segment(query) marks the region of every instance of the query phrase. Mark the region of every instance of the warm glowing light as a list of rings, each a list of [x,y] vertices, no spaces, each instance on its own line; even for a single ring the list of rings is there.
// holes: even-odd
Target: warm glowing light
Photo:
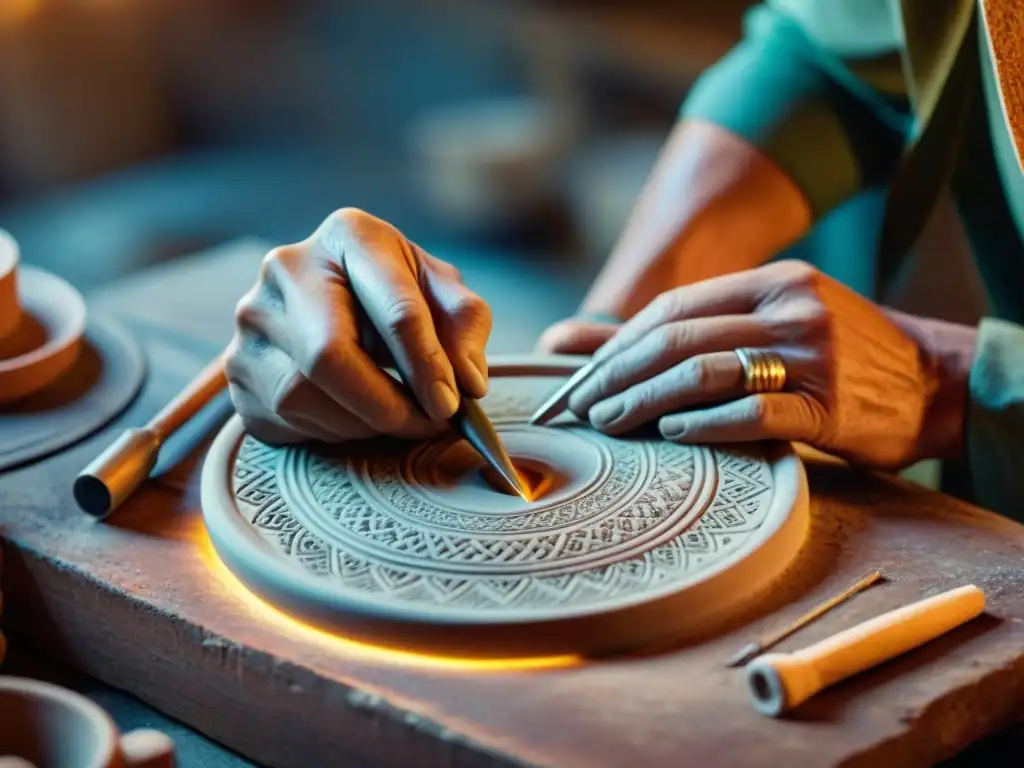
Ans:
[[[508,659],[471,659],[437,656],[387,648],[353,640],[322,630],[288,615],[265,602],[248,590],[231,572],[221,560],[204,528],[200,527],[196,534],[196,544],[202,560],[216,580],[231,597],[243,603],[252,614],[283,632],[298,635],[304,639],[331,647],[339,653],[355,657],[363,661],[398,665],[478,671],[504,672],[574,666],[583,660],[579,657],[570,655],[566,656]]]
[[[0,25],[12,25],[22,21],[35,14],[41,9],[41,0],[0,0]]]
[[[547,467],[537,462],[519,458],[512,463],[522,492],[520,495],[527,504],[544,497],[554,486],[557,479],[554,472]],[[485,465],[480,468],[480,474],[493,489],[503,493],[514,495],[507,481],[491,465]]]

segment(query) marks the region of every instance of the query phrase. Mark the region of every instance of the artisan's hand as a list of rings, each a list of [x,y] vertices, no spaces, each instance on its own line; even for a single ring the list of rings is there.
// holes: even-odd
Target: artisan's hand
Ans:
[[[561,321],[549,327],[541,336],[536,346],[537,351],[542,354],[583,355],[590,356],[614,335],[619,325],[610,320],[581,316]]]
[[[972,329],[888,313],[807,264],[783,262],[713,279],[665,293],[631,319],[595,355],[599,369],[577,389],[569,404],[573,412],[606,433],[618,434],[654,420],[667,440],[696,443],[738,442],[771,439],[804,442],[835,455],[882,468],[899,468],[924,458],[947,458],[961,451],[963,415],[974,336]],[[769,349],[781,355],[789,374],[784,392],[747,395],[737,347]]]
[[[482,397],[487,391],[486,343],[491,330],[491,314],[486,304],[463,285],[457,269],[426,254],[389,224],[357,209],[344,209],[331,215],[307,241],[276,249],[266,256],[256,285],[237,306],[235,337],[229,350],[226,368],[232,399],[249,432],[269,443],[296,442],[311,438],[334,442],[383,434],[407,438],[422,437],[441,432],[459,405],[459,387],[472,397]],[[399,369],[412,392],[394,379],[382,366]]]

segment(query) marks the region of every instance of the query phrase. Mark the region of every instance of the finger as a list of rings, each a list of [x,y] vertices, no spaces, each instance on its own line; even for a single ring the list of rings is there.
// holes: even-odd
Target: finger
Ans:
[[[285,445],[301,443],[309,440],[311,436],[295,429],[268,412],[256,396],[244,387],[230,380],[228,386],[230,397],[237,413],[242,420],[246,431],[254,438],[269,445]]]
[[[688,358],[707,353],[731,351],[738,347],[766,347],[772,340],[772,334],[760,320],[750,315],[729,316],[697,319],[668,323],[653,329],[633,345],[602,361],[593,373],[575,391],[569,401],[569,407],[579,418],[585,418],[594,405],[658,375],[672,368]]]
[[[302,374],[346,411],[356,415],[376,432],[401,437],[414,437],[434,428],[403,387],[377,365],[360,345],[360,335],[355,302],[339,269],[325,260],[316,261],[301,249],[279,249],[265,262],[264,277],[257,289],[240,302],[236,310],[236,322],[241,336],[255,349],[260,345],[281,350],[294,360]]]
[[[619,394],[597,403],[587,413],[588,419],[594,427],[608,434],[622,434],[664,415],[697,405],[720,402],[737,398],[744,394],[745,377],[739,359],[734,352],[718,352],[692,357],[649,379],[642,381]]]
[[[306,429],[313,427],[324,434],[319,439],[329,442],[336,442],[369,438],[379,433],[356,415],[344,408],[305,377],[297,369],[288,377],[283,379],[273,397],[272,403],[275,414],[285,422],[296,427]]]
[[[659,432],[669,441],[685,443],[737,443],[766,440],[799,441],[813,443],[820,430],[824,417],[824,410],[818,402],[805,395],[797,393],[769,393],[749,396],[738,400],[704,409],[665,416],[659,422]]]
[[[437,420],[446,420],[454,414],[459,404],[454,371],[436,333],[432,316],[418,280],[415,256],[408,241],[392,227],[364,213],[350,213],[342,216],[336,215],[328,219],[325,243],[343,243],[344,252],[340,257],[352,289],[360,304],[393,356],[396,366],[428,414]],[[330,232],[341,229],[342,236]]]
[[[678,288],[662,294],[624,324],[615,335],[594,354],[595,359],[603,360],[630,347],[656,328],[671,322],[724,315],[748,314],[757,306],[766,289],[764,276],[760,270],[749,270],[721,276]]]
[[[431,303],[438,337],[453,368],[459,385],[472,397],[483,398],[488,392],[488,366],[486,356],[486,347],[492,328],[492,315],[489,307],[480,297],[460,282],[457,271],[448,272],[432,268],[424,269],[428,297]],[[426,255],[414,245],[422,261],[426,262]]]
[[[226,372],[230,384],[244,401],[247,417],[262,422],[265,429],[281,429],[326,442],[333,442],[371,436],[376,432],[357,417],[345,411],[301,374],[291,359],[281,350],[268,346],[264,348],[258,357],[246,354],[246,341],[241,337],[229,350]]]
[[[571,319],[556,324],[547,329],[540,338],[537,345],[537,351],[545,354],[590,355],[615,334],[618,326],[590,321]]]

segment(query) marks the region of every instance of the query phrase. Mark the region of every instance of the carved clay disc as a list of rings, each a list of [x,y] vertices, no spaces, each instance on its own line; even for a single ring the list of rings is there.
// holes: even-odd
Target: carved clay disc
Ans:
[[[582,362],[574,358],[507,358],[491,363],[491,392],[483,402],[513,459],[548,468],[545,494],[531,504],[493,490],[483,477],[481,458],[457,436],[418,444],[376,441],[329,447],[270,447],[245,434],[237,417],[222,429],[204,466],[202,500],[207,526],[220,557],[248,588],[283,611],[325,629],[395,647],[461,655],[584,654],[627,649],[705,631],[709,623],[759,596],[793,559],[805,538],[808,523],[806,482],[801,463],[788,446],[724,449],[680,445],[654,438],[613,439],[565,418],[544,427],[527,426],[526,419]]]

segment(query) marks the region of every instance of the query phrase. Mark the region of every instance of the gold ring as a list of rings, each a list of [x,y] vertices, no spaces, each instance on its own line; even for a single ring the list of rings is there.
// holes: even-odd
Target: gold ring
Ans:
[[[748,393],[779,392],[784,388],[787,377],[787,371],[781,358],[777,353],[767,350],[740,348],[734,350],[740,361],[745,377],[745,388]]]

